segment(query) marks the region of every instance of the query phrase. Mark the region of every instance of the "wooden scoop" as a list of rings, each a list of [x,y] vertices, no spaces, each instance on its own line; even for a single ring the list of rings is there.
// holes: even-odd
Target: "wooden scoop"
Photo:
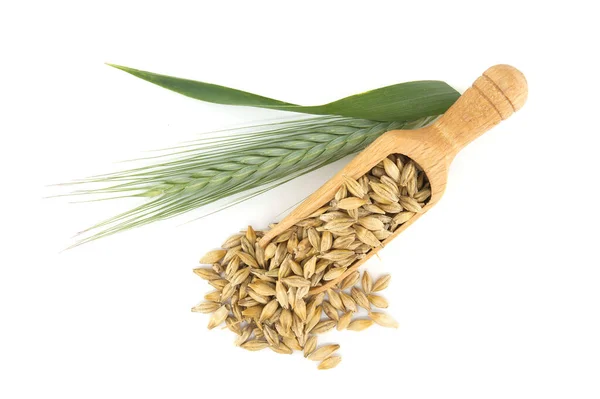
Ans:
[[[356,262],[341,276],[311,290],[311,295],[320,292],[334,285],[354,271],[387,244],[439,201],[446,187],[449,166],[456,154],[470,142],[521,108],[525,103],[528,91],[526,79],[520,71],[510,65],[496,65],[486,70],[443,116],[430,126],[416,130],[395,130],[386,132],[360,153],[338,173],[310,196],[264,236],[260,241],[260,245],[266,246],[270,240],[310,215],[333,199],[336,192],[342,185],[344,175],[357,179],[368,172],[390,154],[403,154],[415,161],[425,172],[431,187],[431,197],[421,213],[414,216],[395,230],[392,235],[383,242],[381,247],[370,250],[365,257]]]

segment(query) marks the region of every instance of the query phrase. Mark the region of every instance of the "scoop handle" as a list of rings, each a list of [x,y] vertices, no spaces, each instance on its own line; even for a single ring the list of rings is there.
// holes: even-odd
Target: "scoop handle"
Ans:
[[[500,122],[506,119],[523,106],[526,101],[528,93],[527,81],[522,73],[517,69],[509,65],[494,65],[486,70],[460,98],[448,109],[444,115],[431,126],[443,138],[442,142],[448,147],[447,152],[454,155],[469,143]]]

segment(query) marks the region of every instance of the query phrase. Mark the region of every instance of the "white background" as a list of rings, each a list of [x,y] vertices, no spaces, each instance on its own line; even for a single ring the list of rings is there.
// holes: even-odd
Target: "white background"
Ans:
[[[304,397],[443,398],[600,398],[600,262],[598,258],[598,96],[598,23],[589,1],[551,2],[516,1],[362,2],[241,2],[59,1],[4,1],[0,7],[1,61],[0,115],[2,244],[0,274],[0,398],[95,398]],[[45,186],[120,168],[116,162],[196,137],[199,132],[279,117],[277,112],[209,105],[172,93],[104,65],[104,61],[225,85],[300,104],[318,104],[373,88],[409,80],[440,79],[463,91],[490,65],[511,63],[527,75],[530,93],[527,105],[517,114],[466,148],[455,160],[444,199],[367,265],[374,274],[393,273],[392,283],[386,294],[399,330],[373,328],[363,333],[332,333],[324,339],[342,344],[343,362],[336,369],[323,373],[303,357],[247,352],[234,347],[230,331],[206,331],[207,316],[189,312],[209,287],[191,272],[201,255],[247,224],[263,227],[330,177],[347,159],[226,211],[186,225],[193,214],[108,238],[64,253],[73,233],[138,202],[119,202],[72,205],[65,199],[42,199],[54,191]]]

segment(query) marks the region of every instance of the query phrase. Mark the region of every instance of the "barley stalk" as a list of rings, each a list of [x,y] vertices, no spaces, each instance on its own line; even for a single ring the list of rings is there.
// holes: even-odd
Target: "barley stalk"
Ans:
[[[224,132],[194,141],[164,151],[157,156],[139,160],[148,164],[136,168],[75,181],[68,184],[101,185],[95,188],[82,188],[68,195],[92,196],[93,200],[129,197],[147,197],[147,202],[95,225],[79,234],[80,239],[74,246],[129,229],[173,217],[236,194],[243,194],[220,208],[239,202],[267,191],[285,182],[361,150],[386,131],[396,129],[416,129],[429,123],[435,117],[429,117],[407,122],[380,122],[342,117],[314,117],[281,122]]]

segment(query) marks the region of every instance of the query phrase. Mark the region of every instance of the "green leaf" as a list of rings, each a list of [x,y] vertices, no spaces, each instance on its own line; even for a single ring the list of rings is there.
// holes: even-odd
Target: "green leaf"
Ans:
[[[377,121],[403,121],[414,120],[424,117],[443,114],[461,95],[446,83],[441,81],[419,81],[402,83],[373,90],[341,99],[327,104],[316,106],[301,106],[218,85],[168,76],[117,65],[107,64],[149,82],[192,98],[213,103],[229,105],[248,106],[294,112],[321,115],[334,115],[366,119]]]

